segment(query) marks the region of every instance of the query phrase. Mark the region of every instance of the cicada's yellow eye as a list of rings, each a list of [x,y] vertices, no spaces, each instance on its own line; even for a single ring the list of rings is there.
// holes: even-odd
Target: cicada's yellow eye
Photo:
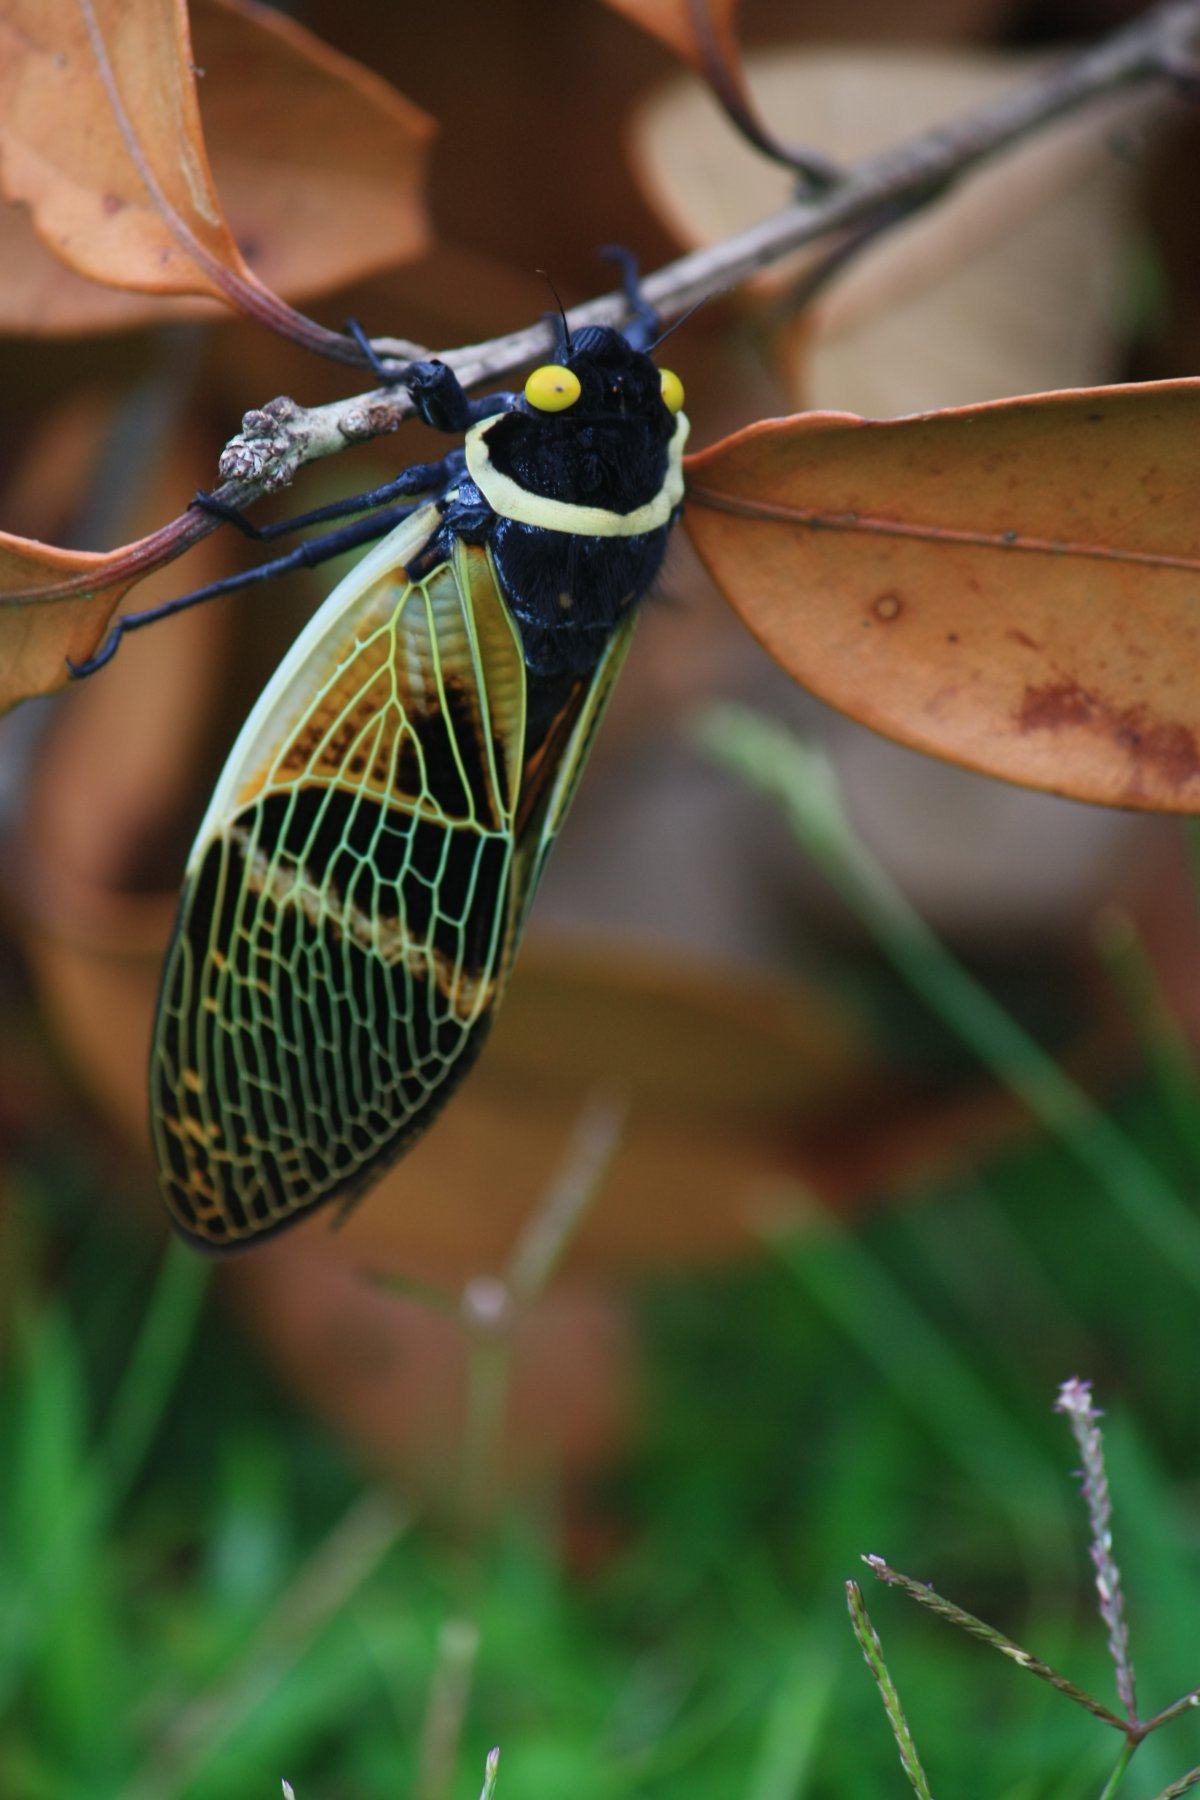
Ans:
[[[550,413],[566,410],[578,400],[581,390],[580,381],[573,371],[562,365],[544,365],[533,371],[525,384],[524,395],[529,404],[537,410]]]
[[[660,372],[662,398],[671,413],[676,414],[682,410],[684,403],[684,389],[680,378],[673,371],[663,368]]]

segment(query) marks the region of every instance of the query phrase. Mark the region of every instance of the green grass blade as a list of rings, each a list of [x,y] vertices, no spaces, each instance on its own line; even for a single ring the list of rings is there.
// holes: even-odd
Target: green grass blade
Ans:
[[[1200,1296],[1200,1219],[1141,1150],[949,953],[854,832],[845,813],[833,769],[822,752],[805,745],[788,730],[745,708],[729,706],[710,710],[700,727],[700,742],[720,762],[781,803],[798,838],[850,904],[899,972],[979,1059],[1078,1160],[1129,1221]]]
[[[876,1683],[898,1748],[901,1764],[918,1800],[932,1800],[930,1788],[918,1755],[913,1737],[885,1661],[881,1643],[869,1617],[861,1590],[855,1582],[846,1582],[846,1593],[853,1630],[868,1667]]]
[[[955,1344],[928,1319],[889,1272],[855,1237],[823,1218],[818,1226],[810,1219],[802,1237],[771,1233],[770,1245],[813,1303],[867,1356],[902,1404],[937,1441],[944,1455],[1008,1514],[1013,1532],[1033,1570],[1061,1568],[1070,1556],[1071,1533],[1056,1468],[1012,1423],[1007,1413]]]
[[[120,1504],[138,1473],[156,1433],[194,1337],[208,1283],[210,1265],[175,1238],[168,1245],[138,1337],[110,1411],[107,1428],[95,1457],[106,1509],[110,1515]]]

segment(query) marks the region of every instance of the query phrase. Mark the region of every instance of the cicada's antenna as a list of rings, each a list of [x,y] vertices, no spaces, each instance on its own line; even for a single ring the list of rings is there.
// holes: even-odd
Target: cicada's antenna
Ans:
[[[547,271],[538,268],[536,273],[546,280],[557,306],[558,318],[556,324],[561,322],[562,343],[561,347],[562,353],[569,357],[572,353],[573,347],[567,316],[557,289]]]
[[[720,297],[731,290],[727,288],[714,290],[701,296],[665,329],[652,343],[647,346],[646,353],[651,354],[689,319],[693,316],[698,309],[712,300]]]

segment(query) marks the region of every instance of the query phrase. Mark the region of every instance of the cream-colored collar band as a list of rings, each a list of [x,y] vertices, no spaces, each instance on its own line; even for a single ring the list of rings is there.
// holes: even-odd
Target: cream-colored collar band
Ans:
[[[520,523],[580,536],[621,537],[645,534],[666,525],[684,493],[682,457],[690,426],[685,413],[677,414],[674,433],[668,449],[668,465],[662,487],[652,500],[626,514],[534,494],[492,465],[486,439],[505,414],[495,414],[473,426],[465,435],[466,468],[487,502],[498,515]]]

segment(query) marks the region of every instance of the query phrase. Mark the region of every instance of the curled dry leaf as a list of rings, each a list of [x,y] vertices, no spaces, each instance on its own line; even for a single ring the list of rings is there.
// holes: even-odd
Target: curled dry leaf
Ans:
[[[239,246],[258,277],[277,292],[293,298],[329,292],[415,258],[427,249],[430,234],[423,201],[428,150],[435,122],[369,68],[338,52],[284,14],[248,0],[192,0],[191,17],[196,59],[204,74],[200,89],[201,110],[216,183]]]
[[[1163,811],[1200,811],[1200,512],[1197,508],[1195,447],[1200,421],[1200,380],[1180,381],[1037,396],[880,423],[840,414],[814,414],[758,424],[689,459],[687,522],[693,541],[726,596],[779,664],[805,686],[862,723],[914,748],[1008,780],[1089,801]]]
[[[172,559],[212,527],[197,512],[181,516],[148,537],[110,552],[69,551],[0,532],[0,714],[23,699],[63,689],[69,679],[67,661],[82,663],[96,651],[107,632],[109,621],[124,595],[151,570]]]
[[[800,176],[822,184],[832,176],[833,166],[807,145],[792,145],[774,135],[763,120],[746,81],[737,29],[738,0],[607,0],[610,5],[665,43],[700,75],[745,144],[773,162],[780,162]]]
[[[231,285],[253,281],[221,213],[202,140],[185,4],[132,0],[10,0],[1,16],[0,117],[3,121],[3,179],[6,196],[29,207],[41,240],[74,269],[94,280],[161,293],[201,294],[224,299]]]
[[[0,179],[7,197],[29,208],[38,243],[21,215],[6,221],[1,327],[26,331],[77,331],[131,324],[154,315],[154,302],[92,292],[78,277],[147,295],[204,296],[239,305],[267,298],[256,310],[279,315],[274,289],[318,293],[419,253],[427,236],[418,194],[431,122],[378,78],[271,10],[240,0],[199,0],[194,10],[195,64],[184,0],[9,0],[0,11]],[[231,228],[217,194],[201,129],[194,71],[197,64],[205,76],[205,113]]]

